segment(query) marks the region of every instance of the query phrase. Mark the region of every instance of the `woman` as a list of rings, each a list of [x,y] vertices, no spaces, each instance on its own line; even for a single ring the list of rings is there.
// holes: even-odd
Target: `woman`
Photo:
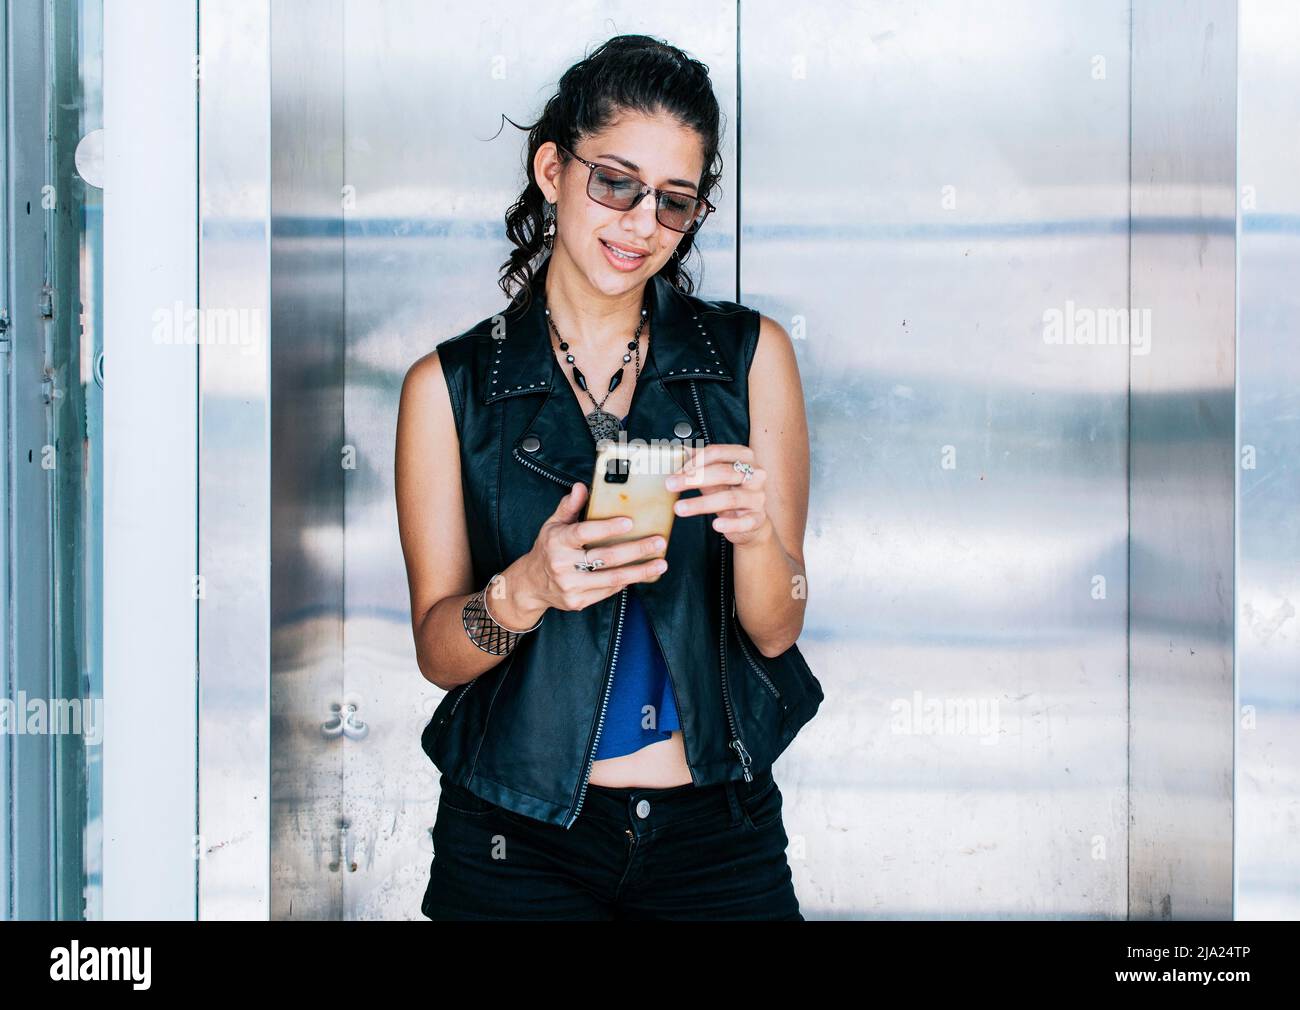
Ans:
[[[448,691],[421,740],[442,775],[431,875],[421,910],[429,918],[802,918],[793,888],[772,761],[815,712],[823,693],[796,647],[806,596],[802,550],[808,495],[808,434],[791,339],[777,323],[737,303],[696,299],[683,269],[720,174],[718,107],[704,65],[645,35],[613,38],[567,72],[530,135],[526,189],[506,218],[515,247],[500,282],[513,303],[414,363],[403,385],[397,433],[396,492],[418,663],[425,678]],[[690,446],[686,472],[663,478],[680,495],[667,549],[656,536],[584,551],[584,545],[630,528],[624,518],[582,521],[599,438],[676,438]]]

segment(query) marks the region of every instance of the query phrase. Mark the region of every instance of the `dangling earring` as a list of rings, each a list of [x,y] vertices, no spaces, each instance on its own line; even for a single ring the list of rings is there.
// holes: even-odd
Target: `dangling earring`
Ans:
[[[556,232],[556,205],[548,201],[544,207],[544,218],[545,224],[542,239],[543,244],[548,248],[552,248]]]

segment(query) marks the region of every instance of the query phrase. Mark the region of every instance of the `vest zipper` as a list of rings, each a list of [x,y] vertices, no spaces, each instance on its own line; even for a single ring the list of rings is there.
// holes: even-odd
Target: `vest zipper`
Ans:
[[[743,653],[754,671],[768,690],[779,703],[781,700],[781,694],[765,672],[753,657],[745,643],[738,628],[737,633],[737,639]],[[786,707],[782,702],[782,708]]]
[[[720,596],[720,632],[719,649],[722,693],[731,737],[729,745],[736,753],[741,765],[743,777],[747,783],[754,779],[750,769],[752,758],[740,738],[727,678],[726,652],[727,624],[728,615],[726,599],[728,549],[730,542],[723,533],[719,532],[721,561]],[[689,384],[702,433],[707,444],[711,441],[695,381],[691,379]]]
[[[605,673],[601,705],[595,734],[587,753],[577,798],[564,828],[570,828],[576,820],[584,802],[590,776],[604,723],[611,691],[613,672],[616,666],[623,628],[626,608],[627,585],[618,593],[618,609],[615,634],[608,665]],[[529,468],[565,486],[571,487],[571,482],[566,478],[522,456],[517,448],[512,451],[515,458]]]
[[[438,733],[439,737],[452,722],[456,711],[466,696],[490,671],[486,671],[473,679],[452,689],[452,692],[459,692],[448,711],[447,715],[438,726]],[[506,674],[515,660],[513,652],[507,659]]]
[[[624,586],[619,593],[619,605],[614,641],[609,664],[605,674],[604,686],[601,707],[595,733],[586,758],[584,770],[578,797],[568,821],[565,825],[566,829],[570,828],[576,820],[584,802],[590,775],[594,765],[594,758],[603,729],[608,703],[611,693],[613,671],[616,667],[624,620],[628,587]]]
[[[456,710],[465,696],[474,685],[481,679],[481,675],[466,683],[460,694],[453,703],[444,722],[444,726],[450,724]]]
[[[516,447],[512,452],[515,458],[527,467],[565,486],[571,490],[574,482],[566,476],[541,465],[520,454]]]
[[[438,724],[434,739],[439,740],[452,721],[456,710],[465,696],[481,677],[476,677],[475,679],[453,688],[451,692],[459,692],[452,704],[447,714]]]
[[[754,671],[777,700],[781,701],[781,693],[752,655],[741,634],[741,629],[737,628],[737,639],[743,653]],[[736,603],[733,595],[731,614],[734,619],[736,612]],[[782,708],[786,707],[782,701]]]

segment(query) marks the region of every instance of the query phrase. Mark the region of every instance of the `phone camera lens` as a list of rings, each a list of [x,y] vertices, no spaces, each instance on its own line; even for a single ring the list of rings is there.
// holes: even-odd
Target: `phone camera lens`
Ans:
[[[607,460],[605,472],[605,482],[613,484],[624,484],[628,482],[629,466],[629,459],[615,457]]]

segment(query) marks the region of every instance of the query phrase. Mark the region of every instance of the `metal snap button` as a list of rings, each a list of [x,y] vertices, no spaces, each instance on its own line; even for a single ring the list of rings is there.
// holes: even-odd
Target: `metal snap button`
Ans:
[[[641,799],[638,803],[635,809],[638,817],[644,819],[648,817],[650,810],[649,800]]]
[[[522,441],[521,446],[526,452],[534,452],[540,448],[541,444],[540,439],[534,435],[529,435]]]
[[[691,435],[693,429],[689,422],[683,420],[676,423],[674,429],[675,436],[679,438],[685,438]]]

